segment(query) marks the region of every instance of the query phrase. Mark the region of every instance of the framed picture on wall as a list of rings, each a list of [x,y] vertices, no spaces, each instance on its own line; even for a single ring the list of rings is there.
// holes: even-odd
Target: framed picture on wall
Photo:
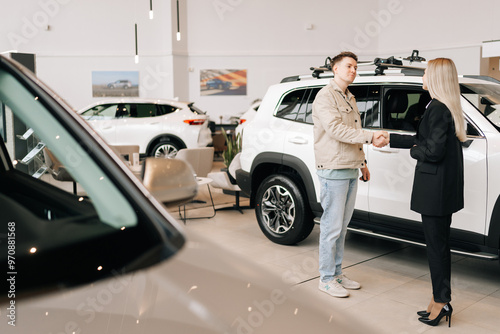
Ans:
[[[225,69],[207,69],[205,70],[200,70],[200,94],[203,96],[213,95],[211,96],[228,95],[247,95],[247,70]]]
[[[92,97],[139,97],[139,71],[92,71]]]

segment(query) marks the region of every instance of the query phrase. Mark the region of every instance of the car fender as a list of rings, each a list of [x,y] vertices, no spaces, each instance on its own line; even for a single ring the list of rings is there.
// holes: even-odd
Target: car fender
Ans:
[[[314,188],[314,184],[311,173],[305,163],[298,158],[291,155],[273,152],[264,152],[257,155],[253,161],[250,172],[251,178],[251,195],[252,201],[260,183],[268,176],[275,173],[288,174],[294,175],[300,182],[299,186],[303,188],[311,209],[314,213],[321,211],[321,207],[316,196],[316,192]]]
[[[486,240],[486,246],[491,247],[496,249],[500,249],[500,196],[498,196],[495,204],[493,209],[490,221],[488,234]]]
[[[175,135],[168,133],[164,133],[154,137],[149,143],[147,146],[146,153],[150,151],[157,143],[161,141],[161,139],[167,137],[171,139],[171,141],[175,141],[181,144],[182,147],[180,148],[186,148],[186,145],[183,140],[179,137]]]

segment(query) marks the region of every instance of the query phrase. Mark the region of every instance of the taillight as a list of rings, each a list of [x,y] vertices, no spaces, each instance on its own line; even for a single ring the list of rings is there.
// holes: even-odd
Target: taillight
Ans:
[[[239,124],[244,124],[242,123],[246,122],[246,119],[240,119],[239,122]]]
[[[203,125],[205,121],[205,119],[186,119],[188,120],[184,120],[184,122],[190,125]]]

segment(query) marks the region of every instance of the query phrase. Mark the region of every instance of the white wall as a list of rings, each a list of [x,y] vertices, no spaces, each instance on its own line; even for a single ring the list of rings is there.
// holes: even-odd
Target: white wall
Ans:
[[[13,2],[5,0],[1,0],[2,10],[0,14],[0,52],[15,49],[20,52],[35,53],[37,61],[36,65],[37,75],[75,108],[79,109],[99,99],[92,97],[92,71],[139,71],[141,97],[157,97],[174,98],[171,14],[170,2],[158,1],[154,2],[155,20],[149,20],[149,1],[127,0],[26,0]],[[140,60],[138,64],[134,63],[135,47],[135,23],[138,23],[138,39]]]
[[[77,109],[95,100],[91,95],[91,72],[99,70],[135,70],[140,72],[142,97],[160,97],[194,101],[211,114],[213,120],[218,121],[220,116],[244,111],[254,99],[263,97],[269,85],[279,82],[283,77],[310,72],[308,67],[321,65],[326,57],[347,49],[357,52],[361,60],[371,60],[376,56],[408,56],[413,49],[419,49],[421,55],[429,59],[440,56],[453,57],[461,73],[479,74],[481,59],[481,42],[500,38],[500,20],[496,19],[500,6],[496,0],[441,0],[354,0],[349,2],[317,0],[300,1],[296,0],[180,0],[180,19],[182,38],[180,42],[174,40],[177,24],[175,0],[153,0],[155,20],[148,20],[149,0],[30,0],[16,1],[0,0],[3,9],[0,13],[0,52],[12,49],[37,54],[37,75]],[[204,69],[248,69],[247,96],[200,96],[200,71]],[[140,64],[134,64],[134,22],[139,24],[139,44]],[[43,30],[49,24],[50,30]]]

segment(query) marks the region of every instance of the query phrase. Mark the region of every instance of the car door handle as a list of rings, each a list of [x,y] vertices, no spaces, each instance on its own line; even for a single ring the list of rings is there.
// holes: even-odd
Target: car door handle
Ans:
[[[150,122],[149,125],[153,125],[160,124],[160,122]]]
[[[296,137],[292,138],[290,138],[287,140],[291,143],[298,144],[307,144],[308,142],[309,141],[305,138],[301,137]]]
[[[373,146],[373,150],[376,151],[378,151],[384,153],[399,153],[400,151],[399,149],[391,148],[389,147],[391,146],[387,146],[380,148],[376,148],[378,147]]]
[[[111,129],[114,127],[112,126],[106,126],[108,127],[104,127],[101,129],[106,130]]]

